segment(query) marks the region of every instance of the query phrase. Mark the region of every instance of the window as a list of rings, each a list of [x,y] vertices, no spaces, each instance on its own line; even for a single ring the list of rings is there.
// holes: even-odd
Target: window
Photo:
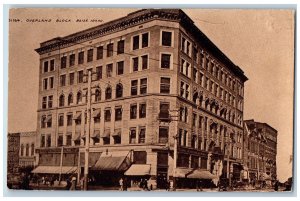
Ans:
[[[120,83],[116,85],[116,98],[121,98],[123,95],[123,85]]]
[[[181,43],[181,50],[184,51],[185,51],[186,47],[186,40],[183,36],[182,38]]]
[[[29,144],[26,144],[26,156],[29,156]]]
[[[55,60],[53,59],[51,60],[50,61],[50,71],[54,71],[55,67]]]
[[[49,80],[50,89],[53,89],[54,87],[54,77],[50,77]]]
[[[180,121],[187,123],[188,111],[187,107],[180,107],[180,113],[179,117]]]
[[[135,50],[139,48],[139,35],[135,36],[133,38],[133,50]]]
[[[121,121],[122,119],[122,108],[120,107],[116,107],[115,110],[115,121]]]
[[[194,67],[193,70],[193,82],[194,80],[197,84],[198,82],[198,71],[196,67]]]
[[[189,85],[182,81],[181,81],[180,96],[186,99],[189,99]]]
[[[62,58],[61,56],[61,69],[62,69],[66,68],[67,60],[67,56],[63,56]]]
[[[190,55],[190,43],[191,42],[187,41],[187,45],[186,54],[189,55]]]
[[[40,144],[41,147],[45,147],[45,135],[41,135],[41,139]]]
[[[82,93],[79,91],[77,94],[77,104],[81,104],[82,102]]]
[[[57,140],[57,146],[59,147],[63,146],[63,134],[59,134]]]
[[[20,155],[23,156],[24,154],[24,145],[22,143],[21,147],[21,151]]]
[[[168,143],[168,138],[169,132],[167,127],[159,127],[159,138],[158,143]]]
[[[65,98],[63,94],[61,96],[60,94],[59,101],[59,107],[63,107],[64,106]]]
[[[114,140],[114,144],[121,144],[121,135],[115,135],[117,136],[113,136]]]
[[[113,43],[111,43],[107,45],[107,57],[109,57],[113,56]]]
[[[146,128],[142,127],[144,128],[140,128],[139,137],[138,143],[145,143],[146,132]]]
[[[74,76],[75,78],[74,73],[70,73],[69,76],[69,84],[72,85],[74,84]]]
[[[170,94],[170,78],[165,77],[161,77],[160,84],[160,93],[169,94]]]
[[[83,64],[84,60],[84,52],[82,51],[83,52],[79,52],[78,57],[78,64]]]
[[[108,108],[106,110],[105,108],[104,114],[104,118],[105,122],[110,122],[111,120],[111,110],[112,109]]]
[[[97,60],[102,59],[103,59],[103,46],[99,46],[98,48],[97,46]]]
[[[34,148],[35,150],[34,144],[31,144],[31,156],[34,156]]]
[[[53,96],[51,95],[52,96],[48,96],[48,108],[52,108],[53,102]]]
[[[191,168],[198,168],[199,166],[199,157],[197,156],[191,156]]]
[[[94,123],[100,123],[100,111],[99,109],[99,113],[95,115],[93,115],[94,121]]]
[[[119,61],[121,62],[117,62],[117,75],[122,75],[124,72],[124,61]]]
[[[131,83],[131,95],[134,96],[132,95],[137,95],[138,80],[132,80]]]
[[[135,104],[131,105],[130,106],[130,119],[136,119],[137,117],[137,105]]]
[[[105,91],[105,100],[111,99],[112,97],[112,90],[110,86],[108,86]]]
[[[163,53],[165,54],[161,54],[161,68],[166,69],[170,69],[171,67],[171,54],[167,54]]]
[[[132,64],[133,64],[132,68],[133,72],[138,71],[139,63],[138,57],[134,57],[136,58],[132,58]]]
[[[47,96],[46,96],[42,98],[42,109],[46,109],[47,107]]]
[[[89,49],[87,52],[87,62],[89,62],[93,61],[93,49]]]
[[[68,96],[68,105],[69,107],[72,103],[73,105],[73,94],[71,92]]]
[[[112,76],[113,68],[113,64],[107,64],[106,67],[106,71],[107,77],[111,77]]]
[[[162,122],[163,120],[168,121],[170,118],[169,111],[169,107],[170,107],[169,103],[160,103],[160,107],[159,118]]]
[[[191,77],[191,72],[190,63],[186,61],[183,59],[181,61],[181,65],[180,72],[186,76],[189,77]]]
[[[45,78],[43,81],[43,89],[46,90],[48,89],[48,78]]]
[[[99,102],[101,99],[101,93],[99,89],[96,89],[95,92],[95,102]]]
[[[148,69],[148,55],[143,55],[142,58],[142,70]]]
[[[119,42],[118,40],[117,47],[117,54],[123,54],[124,53],[124,49],[125,41],[124,40],[120,40]]]
[[[135,144],[136,142],[136,128],[130,128],[129,141],[130,144]]]
[[[48,72],[48,69],[49,63],[50,62],[46,61],[44,63],[44,68],[43,69],[44,73]]]
[[[136,164],[146,164],[147,160],[147,152],[145,151],[133,151],[133,163]]]
[[[47,135],[46,143],[46,147],[51,147],[51,135]]]
[[[110,129],[105,129],[104,133],[105,131],[105,133],[109,133],[109,135],[105,137],[103,137],[103,144],[106,145],[106,144],[110,144]]]
[[[98,66],[97,68],[96,66],[96,79],[98,80],[102,79],[102,66]]]
[[[47,121],[46,124],[47,122],[47,126],[48,128],[52,127],[52,117],[53,116],[49,115],[46,120]]]
[[[147,78],[144,78],[140,80],[140,94],[146,94],[147,92]]]
[[[193,47],[193,59],[197,64],[199,60],[198,57],[198,52],[197,47]]]
[[[191,56],[191,44],[188,40],[183,37],[182,38],[181,44],[182,42],[181,46],[181,50],[188,55]]]
[[[70,67],[75,65],[75,54],[71,54],[69,58],[69,65]]]
[[[193,113],[192,124],[193,128],[194,127],[196,126],[197,114]]]
[[[67,114],[67,126],[72,126],[73,114]]]
[[[41,128],[46,128],[46,116],[42,116],[41,119]]]
[[[58,126],[61,126],[59,127],[64,126],[64,115],[63,114],[59,114],[58,122]]]
[[[139,118],[146,118],[146,103],[143,103],[139,105]]]
[[[60,86],[66,86],[66,75],[61,75],[60,78]]]
[[[149,39],[149,33],[146,33],[142,34],[142,48],[148,47]]]
[[[78,83],[83,83],[83,76],[84,78],[83,70],[79,71],[78,72]]]
[[[171,47],[172,45],[172,32],[164,31],[162,31],[162,46],[166,46]]]

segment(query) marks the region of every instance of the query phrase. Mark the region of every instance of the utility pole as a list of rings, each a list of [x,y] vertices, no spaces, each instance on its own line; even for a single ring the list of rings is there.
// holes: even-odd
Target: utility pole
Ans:
[[[87,191],[88,189],[88,183],[89,165],[89,155],[90,137],[90,128],[91,110],[91,82],[92,72],[90,71],[88,71],[88,79],[87,96],[87,130],[85,138],[85,158],[84,175],[84,190]]]

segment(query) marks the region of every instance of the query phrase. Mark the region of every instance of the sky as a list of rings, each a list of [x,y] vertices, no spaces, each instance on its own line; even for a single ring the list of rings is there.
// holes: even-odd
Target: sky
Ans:
[[[279,180],[284,181],[292,175],[292,165],[289,161],[293,148],[293,86],[294,52],[294,13],[290,10],[241,10],[193,9],[183,9],[186,13],[195,23],[199,29],[203,32],[237,65],[243,70],[249,79],[245,84],[244,111],[244,118],[267,123],[278,131],[278,151],[277,155],[278,175]],[[74,22],[78,19],[95,19],[105,22],[124,16],[137,9],[48,9],[11,9],[10,14],[10,20],[19,18],[20,22],[9,22],[9,49],[8,120],[8,132],[14,132],[31,131],[36,130],[38,95],[38,83],[39,55],[33,50],[39,47],[39,43],[59,36],[63,36],[94,26],[101,24],[101,22]],[[33,19],[51,19],[52,21],[47,23],[35,22],[28,22]],[[73,22],[55,22],[57,19],[71,19]]]

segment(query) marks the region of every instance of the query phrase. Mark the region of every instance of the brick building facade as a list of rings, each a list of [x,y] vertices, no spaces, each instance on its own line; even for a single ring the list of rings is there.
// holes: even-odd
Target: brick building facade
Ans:
[[[40,56],[39,101],[37,134],[37,149],[40,166],[55,166],[60,165],[70,167],[65,173],[70,172],[71,167],[81,167],[76,169],[79,175],[82,170],[84,146],[87,126],[86,115],[86,87],[86,75],[89,70],[96,73],[92,75],[92,107],[90,155],[91,171],[107,172],[99,176],[99,181],[106,181],[106,175],[114,175],[116,179],[110,179],[113,186],[127,169],[135,166],[150,167],[147,174],[160,187],[163,181],[177,177],[179,185],[185,185],[184,179],[197,178],[192,172],[196,169],[206,172],[206,176],[228,177],[229,165],[232,166],[232,176],[239,180],[242,167],[244,83],[247,79],[242,70],[221,52],[194,24],[192,20],[182,10],[176,9],[146,9],[129,14],[122,18],[63,37],[59,37],[41,43],[37,51]],[[174,171],[174,138],[178,139],[176,171]],[[63,152],[65,158],[62,165],[60,157]],[[40,168],[41,173],[46,173],[46,169]]]

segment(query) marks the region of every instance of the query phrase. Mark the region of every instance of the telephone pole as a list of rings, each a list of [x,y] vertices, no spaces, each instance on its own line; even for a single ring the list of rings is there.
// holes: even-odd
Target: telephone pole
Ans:
[[[92,72],[90,71],[88,71],[88,79],[87,96],[87,129],[85,138],[85,157],[84,174],[84,190],[87,191],[88,189],[88,183],[89,165],[89,155],[90,137],[90,130],[91,112],[91,82]]]

